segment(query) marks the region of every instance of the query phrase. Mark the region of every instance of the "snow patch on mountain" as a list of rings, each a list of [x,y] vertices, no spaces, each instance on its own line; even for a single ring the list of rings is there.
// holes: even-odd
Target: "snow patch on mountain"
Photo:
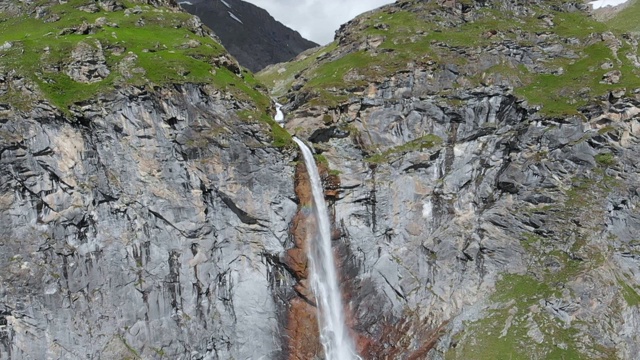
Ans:
[[[242,24],[244,23],[235,15],[231,12],[228,12],[231,18],[232,18]]]

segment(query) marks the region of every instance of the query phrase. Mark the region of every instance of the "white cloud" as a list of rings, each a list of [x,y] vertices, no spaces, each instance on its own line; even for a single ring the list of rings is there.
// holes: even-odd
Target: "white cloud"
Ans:
[[[343,24],[360,14],[386,4],[393,3],[393,0],[244,0],[267,10],[274,18],[289,27],[299,32],[303,37],[323,45],[332,41],[336,30]]]

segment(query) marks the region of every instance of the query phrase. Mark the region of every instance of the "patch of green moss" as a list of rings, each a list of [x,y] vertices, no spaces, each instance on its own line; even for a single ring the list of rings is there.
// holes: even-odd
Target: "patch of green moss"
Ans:
[[[240,77],[226,68],[219,68],[215,70],[215,76],[210,80],[217,88],[231,93],[240,100],[253,102],[258,110],[266,112],[266,111],[270,106],[270,99],[260,91],[256,81],[251,73],[247,72],[244,73],[243,77]],[[264,113],[259,118],[263,118]]]
[[[553,31],[560,36],[567,38],[575,38],[583,40],[595,33],[600,33],[608,31],[608,26],[605,24],[592,19],[588,17],[583,13],[579,12],[559,12],[557,11],[552,13],[554,16],[552,20],[554,24]]]
[[[273,145],[277,147],[284,148],[288,148],[293,147],[294,143],[291,135],[287,131],[274,121],[271,125],[271,130],[273,138]]]
[[[342,86],[344,82],[344,76],[350,71],[354,69],[362,69],[367,68],[369,64],[373,63],[375,60],[369,53],[362,51],[351,53],[339,59],[326,64],[315,71],[306,86],[313,87],[321,85],[324,87],[335,87]]]
[[[598,164],[605,167],[609,167],[615,165],[616,161],[614,155],[610,153],[603,153],[595,156],[595,159]]]
[[[325,106],[330,108],[334,108],[341,104],[345,102],[349,99],[349,95],[343,92],[341,94],[337,94],[333,91],[334,89],[327,90],[323,89],[315,89],[311,90],[312,98],[307,104],[310,106]]]
[[[560,295],[560,289],[553,288],[545,281],[540,281],[528,275],[506,274],[496,283],[496,290],[491,299],[496,303],[497,307],[487,311],[483,319],[467,324],[462,332],[456,335],[456,346],[445,353],[445,359],[503,360],[512,359],[518,360],[539,359],[593,359],[580,351],[582,340],[575,329],[565,327],[563,323],[548,314],[542,307],[543,300]],[[593,348],[591,352],[599,354],[595,359],[615,359],[608,352]]]
[[[619,185],[618,181],[614,178],[605,174],[602,169],[595,169],[590,177],[583,176],[581,177],[573,177],[571,187],[566,190],[567,199],[564,204],[564,209],[566,214],[573,214],[586,211],[591,210],[615,188]],[[594,214],[590,214],[592,217]]]
[[[496,285],[496,290],[492,298],[493,300],[501,302],[507,302],[513,300],[517,300],[518,303],[522,305],[533,305],[538,299],[548,297],[554,294],[555,292],[548,283],[539,281],[528,275],[508,274],[504,274],[500,280]]]
[[[163,357],[166,355],[166,351],[165,353],[164,349],[160,348],[153,348],[154,352],[159,356],[162,358]]]
[[[640,305],[640,296],[637,291],[623,280],[619,278],[617,278],[618,285],[620,286],[622,291],[622,295],[628,305],[628,306],[635,307]]]
[[[293,61],[276,65],[268,68],[256,74],[257,78],[263,83],[268,85],[272,90],[272,95],[276,97],[283,96],[291,86],[294,81],[296,76],[306,69],[321,56],[335,50],[337,46],[336,42],[333,42],[325,46],[321,47],[311,54],[298,61]]]
[[[253,110],[255,111],[242,111],[237,114],[243,119],[248,122],[261,122],[267,125],[270,130],[272,138],[272,145],[279,148],[294,148],[295,144],[293,141],[292,135],[272,118],[264,112]]]
[[[615,131],[616,129],[616,127],[612,126],[608,125],[610,126],[606,126],[598,130],[599,135],[600,134],[604,134]]]
[[[116,336],[121,340],[123,344],[131,354],[133,356],[129,358],[131,359],[141,359],[141,358],[137,350],[134,348],[128,343],[123,335],[117,334]]]
[[[314,157],[315,161],[317,165],[324,165],[328,166],[328,161],[326,157],[324,155],[320,154],[315,154]]]
[[[601,83],[603,75],[611,69],[603,70],[601,65],[614,59],[613,53],[602,41],[583,48],[581,58],[577,60],[562,59],[555,62],[555,67],[564,69],[562,75],[546,74],[530,75],[531,80],[529,84],[516,90],[516,94],[525,98],[533,105],[541,105],[543,113],[550,116],[564,116],[572,114],[578,114],[578,108],[584,105],[593,96],[606,94],[607,91],[626,86],[632,88],[640,85],[640,81],[638,77],[638,71],[625,62],[618,69],[623,73],[620,83],[613,85]],[[621,53],[625,53],[630,50],[627,45],[622,48]]]

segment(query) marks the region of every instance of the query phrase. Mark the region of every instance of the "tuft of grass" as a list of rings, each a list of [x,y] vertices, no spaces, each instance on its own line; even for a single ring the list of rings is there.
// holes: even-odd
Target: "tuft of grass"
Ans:
[[[442,139],[434,134],[429,134],[422,137],[415,139],[404,144],[370,156],[364,159],[366,162],[377,164],[388,162],[393,155],[402,154],[413,151],[417,151],[425,149],[429,149],[442,143]]]
[[[617,282],[621,289],[622,295],[627,305],[633,307],[640,306],[640,296],[637,291],[623,280],[617,277]]]
[[[609,167],[615,165],[616,161],[614,155],[611,153],[603,153],[595,156],[595,159],[598,164],[605,167]]]
[[[314,159],[317,165],[324,165],[328,166],[328,161],[326,157],[324,155],[320,154],[314,154]]]
[[[121,340],[123,344],[131,354],[132,355],[131,359],[141,359],[139,352],[128,343],[123,335],[119,334],[116,334],[116,338],[117,337]]]

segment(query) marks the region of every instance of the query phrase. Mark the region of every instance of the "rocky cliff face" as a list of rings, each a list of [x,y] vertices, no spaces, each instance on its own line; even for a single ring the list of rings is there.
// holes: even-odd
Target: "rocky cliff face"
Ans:
[[[263,9],[241,0],[196,0],[181,3],[181,7],[202,19],[203,23],[212,29],[220,39],[225,48],[244,66],[253,71],[258,71],[269,65],[287,61],[293,58],[303,51],[319,45],[305,39],[297,32],[285,26],[277,21]]]
[[[311,140],[341,181],[332,209],[342,236],[337,240],[354,328],[358,334],[360,350],[366,359],[482,359],[635,358],[640,334],[636,330],[640,305],[637,240],[633,234],[639,226],[636,155],[638,151],[640,90],[637,41],[588,18],[586,5],[567,2],[433,2],[403,1],[352,20],[338,32],[336,43],[298,58],[294,63],[274,65],[259,76],[288,101],[287,129]]]
[[[270,140],[259,126],[239,123],[232,113],[236,104],[190,85],[152,92],[126,90],[83,107],[72,124],[58,112],[44,106],[27,113],[4,114],[2,122],[2,183],[1,246],[2,282],[0,310],[3,322],[1,346],[3,358],[118,358],[235,358],[278,357],[279,339],[267,335],[276,327],[274,302],[269,296],[271,267],[264,255],[281,251],[296,204],[290,199],[292,174],[283,155],[269,146]]]
[[[640,89],[637,39],[592,20],[583,4],[563,1],[402,1],[359,17],[342,28],[335,43],[264,71],[260,76],[287,105],[287,130],[313,142],[324,179],[348,321],[363,359],[633,359],[640,349],[640,281],[638,164],[640,133]],[[0,257],[0,359],[172,358],[179,359],[322,359],[304,254],[314,222],[309,217],[310,192],[305,167],[298,159],[286,133],[269,120],[269,100],[258,83],[223,50],[199,20],[181,12],[170,2],[77,1],[65,3],[14,3],[5,7],[0,27]],[[27,37],[19,26],[26,23],[39,25]]]
[[[263,110],[268,98],[207,33],[196,18],[160,3],[150,5],[76,1],[65,4],[39,4],[37,9],[16,2],[14,9],[20,16],[3,18],[2,44],[0,90],[0,359],[184,359],[281,358],[282,339],[278,337],[277,299],[270,295],[276,271],[269,259],[283,251],[291,218],[296,210],[290,152],[279,149]],[[45,34],[46,44],[14,30],[26,22],[39,25],[32,31]],[[166,30],[165,38],[146,41],[146,35]],[[33,56],[41,63],[33,65],[27,56]],[[58,74],[54,69],[72,69]]]

